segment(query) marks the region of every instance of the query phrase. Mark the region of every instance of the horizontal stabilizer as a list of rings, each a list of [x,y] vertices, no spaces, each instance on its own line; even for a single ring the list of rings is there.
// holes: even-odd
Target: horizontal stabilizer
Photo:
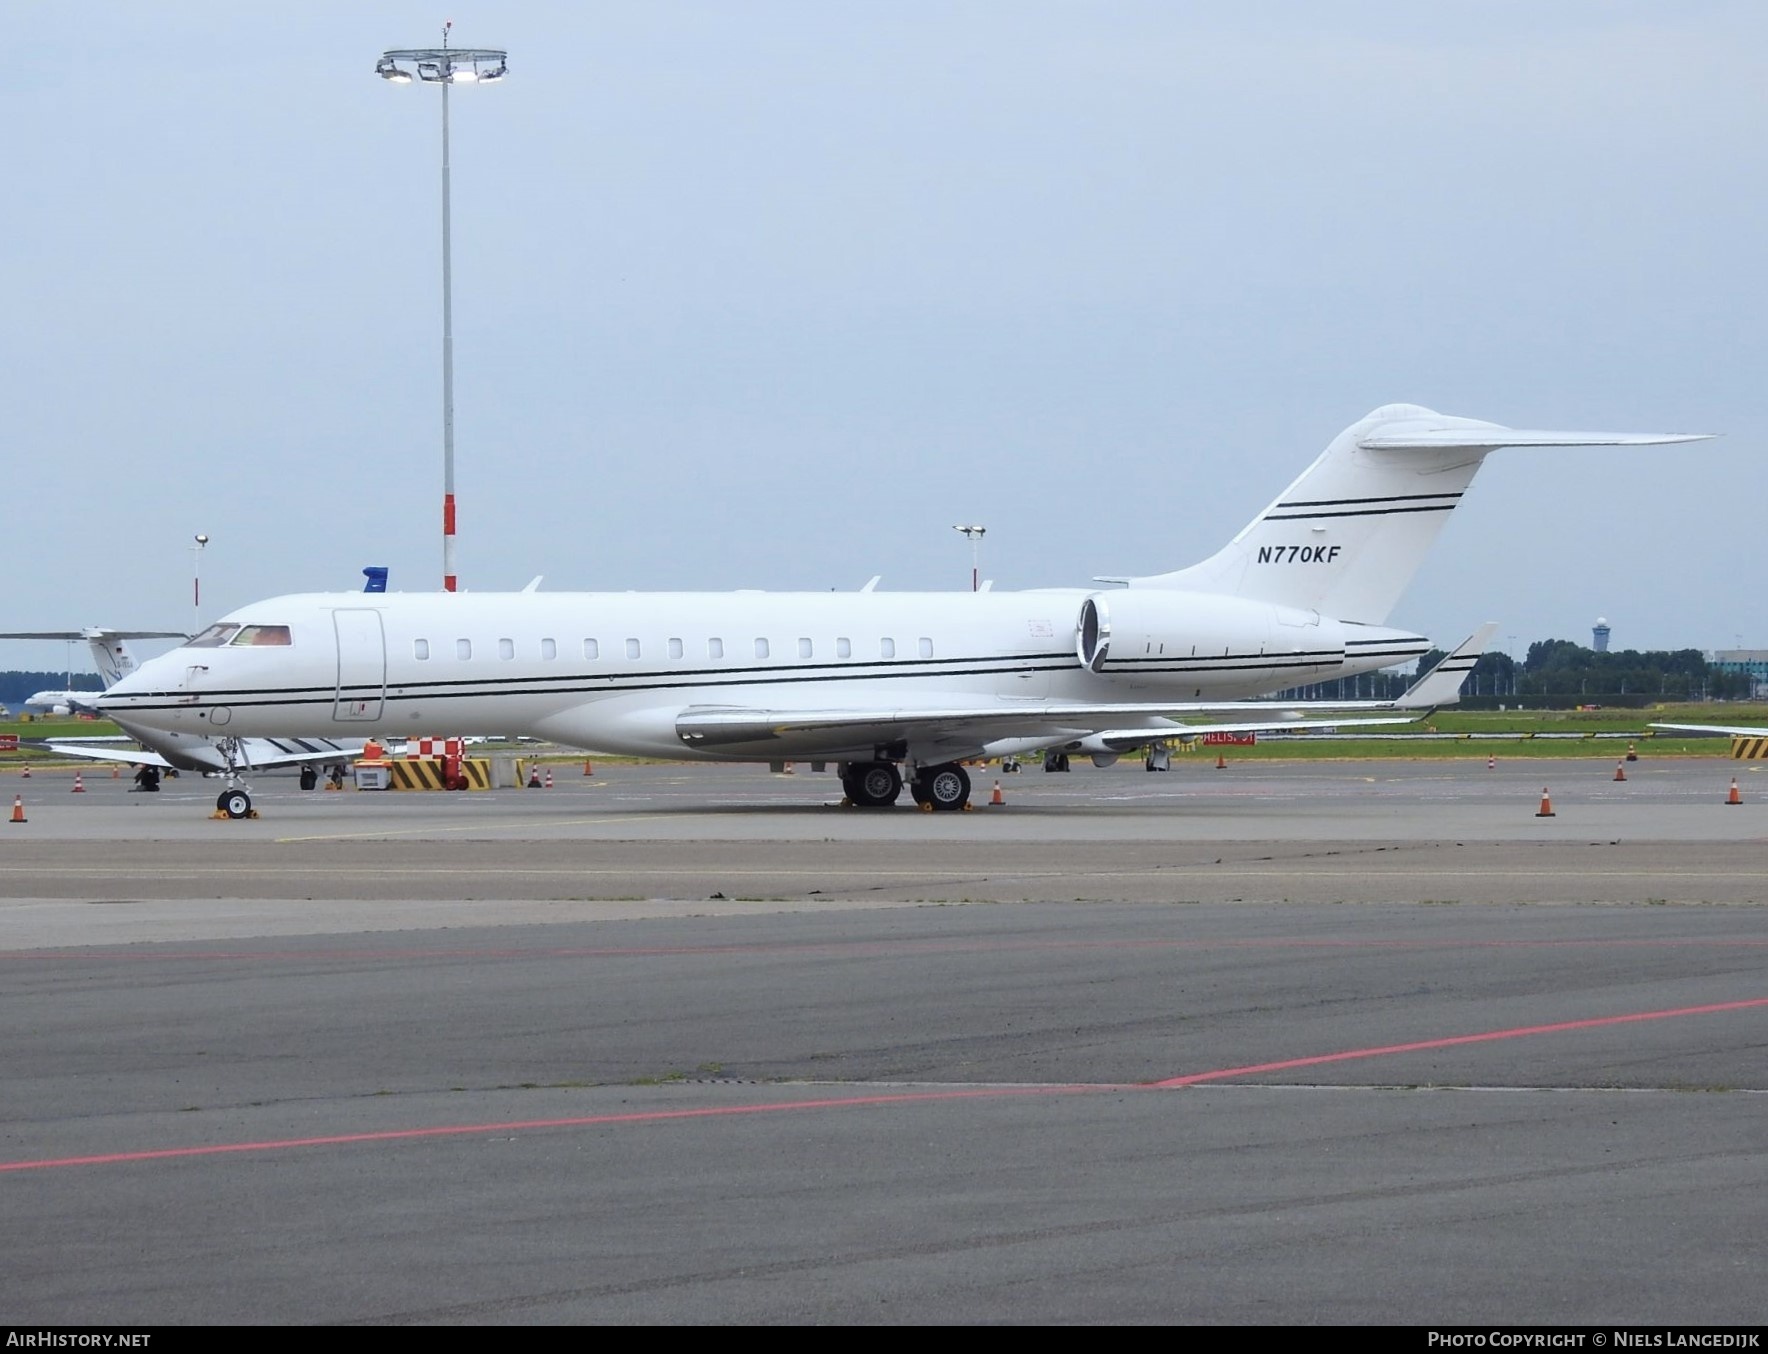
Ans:
[[[1399,432],[1374,432],[1358,439],[1357,446],[1364,450],[1433,450],[1456,449],[1487,451],[1504,448],[1660,445],[1707,440],[1714,434],[1629,434],[1598,432],[1519,430],[1488,426],[1477,428],[1422,429]]]
[[[1414,684],[1395,702],[1396,708],[1425,710],[1456,702],[1467,675],[1471,672],[1497,628],[1497,622],[1487,622]]]
[[[21,640],[28,639],[73,641],[98,638],[125,639],[185,639],[187,632],[117,630],[101,627],[89,627],[83,630],[46,632],[0,632],[0,640]]]

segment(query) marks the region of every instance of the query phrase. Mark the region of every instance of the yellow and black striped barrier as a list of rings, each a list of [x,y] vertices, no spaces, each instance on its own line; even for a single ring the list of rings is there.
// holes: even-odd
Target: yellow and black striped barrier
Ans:
[[[1731,741],[1731,756],[1735,759],[1768,759],[1768,737],[1760,736],[1734,736]]]
[[[443,761],[437,758],[412,760],[406,759],[394,760],[389,763],[391,788],[395,790],[446,790],[443,778]],[[473,790],[487,790],[491,788],[489,759],[469,758],[460,762],[461,773],[467,781],[467,788]]]

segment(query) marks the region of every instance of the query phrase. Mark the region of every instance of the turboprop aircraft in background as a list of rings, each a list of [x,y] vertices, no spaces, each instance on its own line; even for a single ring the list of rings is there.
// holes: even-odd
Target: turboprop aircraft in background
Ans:
[[[1497,448],[1656,444],[1696,440],[1702,435],[1521,431],[1401,404],[1381,407],[1342,432],[1298,479],[1213,557],[1175,572],[1120,580],[1126,587],[949,593],[424,593],[290,595],[247,606],[117,684],[99,703],[105,714],[171,732],[273,736],[331,730],[384,736],[424,728],[466,728],[616,753],[711,760],[836,765],[849,801],[874,808],[895,802],[907,776],[914,799],[934,809],[962,809],[971,791],[963,760],[1059,747],[1108,757],[1153,742],[1219,729],[1293,728],[1305,714],[1346,707],[1244,706],[1249,697],[1388,667],[1426,653],[1430,641],[1384,622],[1487,454]],[[220,802],[235,817],[250,812],[249,793],[234,784]]]
[[[344,741],[307,737],[221,739],[201,734],[169,732],[113,720],[134,745],[126,746],[114,739],[58,739],[46,741],[45,748],[59,756],[109,763],[152,766],[211,774],[227,774],[230,754],[234,765],[270,769],[309,762],[328,764],[345,762],[361,754],[362,740]],[[0,639],[86,640],[103,683],[107,690],[137,669],[138,663],[124,641],[138,639],[186,639],[184,632],[125,631],[89,626],[79,631],[0,633]],[[44,704],[41,708],[67,713],[93,713],[103,692],[95,691],[40,692],[27,703],[34,706],[48,696],[66,696],[65,702]]]

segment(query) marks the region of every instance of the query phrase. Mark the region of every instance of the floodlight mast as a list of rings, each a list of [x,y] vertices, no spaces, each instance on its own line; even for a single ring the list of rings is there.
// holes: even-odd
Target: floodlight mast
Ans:
[[[448,43],[451,20],[443,29],[443,45],[437,49],[385,50],[376,66],[376,74],[395,84],[410,84],[413,79],[441,85],[442,120],[441,203],[442,254],[442,396],[444,480],[443,521],[443,588],[451,592],[457,588],[454,448],[449,121],[449,85],[500,81],[506,74],[507,52],[495,49],[451,48]]]
[[[969,539],[972,549],[972,592],[978,591],[980,586],[979,561],[979,548],[982,537],[986,534],[987,526],[976,524],[957,524],[952,528]]]

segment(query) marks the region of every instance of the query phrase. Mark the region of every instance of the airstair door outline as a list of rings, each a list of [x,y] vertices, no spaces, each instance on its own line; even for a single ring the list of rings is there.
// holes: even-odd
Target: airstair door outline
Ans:
[[[367,722],[380,720],[384,705],[386,682],[386,652],[382,619],[379,610],[364,608],[334,609],[334,623],[337,645],[337,681],[333,717],[335,722]]]

